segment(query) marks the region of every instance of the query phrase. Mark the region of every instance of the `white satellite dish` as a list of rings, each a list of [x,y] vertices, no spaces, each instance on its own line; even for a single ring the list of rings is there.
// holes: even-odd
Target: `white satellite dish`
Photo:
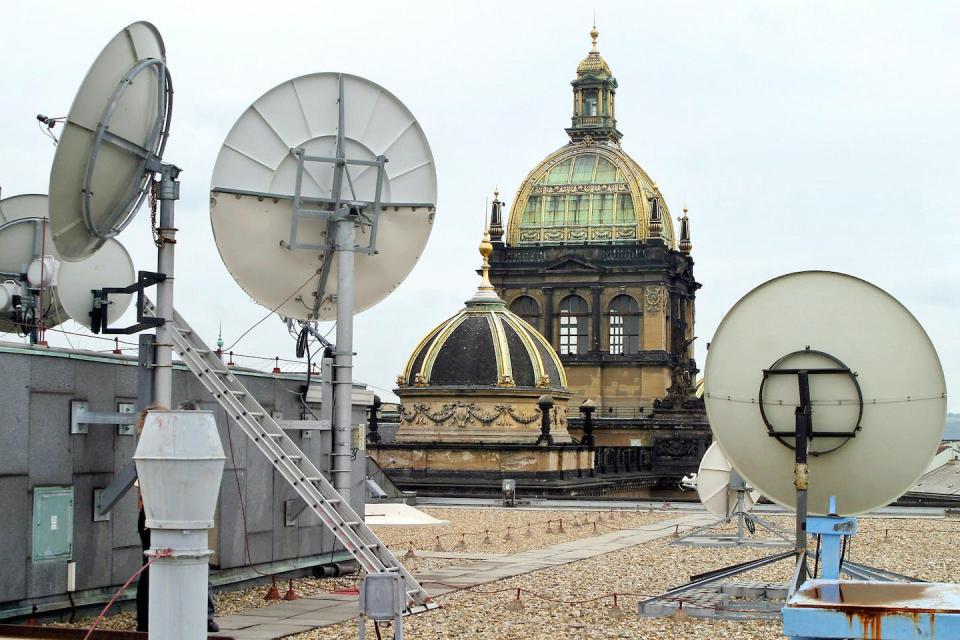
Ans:
[[[115,239],[108,239],[95,254],[80,262],[65,262],[60,265],[57,290],[61,304],[71,318],[88,328],[92,328],[91,313],[93,309],[93,290],[107,288],[122,288],[137,280],[135,268],[130,256],[121,243]],[[133,295],[113,293],[109,297],[109,306],[107,310],[107,320],[108,324],[120,318],[132,301]]]
[[[92,290],[107,287],[125,287],[137,279],[131,257],[117,240],[108,240],[96,254],[78,262],[61,262],[59,253],[51,238],[50,224],[47,217],[48,197],[40,194],[24,194],[0,200],[0,309],[0,331],[23,330],[22,318],[10,308],[13,295],[34,294],[39,299],[39,289],[44,291],[44,328],[51,328],[71,318],[90,329],[91,324],[89,314],[93,305]],[[107,316],[113,321],[125,312],[131,301],[131,295],[113,294]],[[39,318],[35,318],[32,324],[39,324]],[[40,234],[46,229],[46,239]]]
[[[56,283],[59,255],[52,241],[48,213],[48,197],[40,194],[22,194],[0,200],[0,298],[0,332],[18,331],[29,334],[31,328],[38,326],[41,319],[35,309],[40,305],[44,308],[43,325],[49,329],[68,319],[68,315],[62,307],[53,287]],[[31,289],[38,299],[32,309],[14,309],[14,297],[31,296]],[[44,294],[40,300],[41,289]]]
[[[227,136],[218,156],[211,181],[211,223],[221,257],[235,280],[255,301],[285,317],[301,320],[327,320],[336,317],[337,262],[330,259],[329,223],[318,213],[348,202],[366,202],[367,223],[358,226],[356,244],[368,248],[375,233],[382,241],[376,243],[376,254],[360,252],[356,256],[354,313],[371,307],[395,289],[412,270],[429,236],[435,213],[437,181],[433,156],[423,130],[408,109],[391,93],[369,80],[348,74],[318,73],[289,80],[267,92],[242,114]],[[375,202],[380,203],[375,227],[369,218]],[[337,169],[338,141],[340,156],[346,158],[342,173]]]
[[[705,367],[707,414],[713,431],[733,465],[751,485],[776,502],[792,509],[798,505],[794,482],[795,457],[793,433],[797,430],[796,406],[801,405],[799,376],[792,371],[807,370],[813,435],[809,445],[807,511],[813,514],[828,514],[830,496],[836,496],[840,515],[861,513],[892,502],[910,488],[926,468],[941,439],[946,415],[946,387],[941,365],[931,341],[919,323],[901,303],[878,287],[852,276],[832,272],[812,271],[788,274],[760,285],[741,299],[724,317],[711,343]]]
[[[749,512],[760,498],[760,492],[746,487],[742,479],[733,470],[732,466],[718,443],[714,442],[706,451],[700,463],[696,483],[697,492],[707,511],[718,518],[724,518],[735,513],[738,508],[738,494],[742,489],[742,510]]]
[[[50,214],[54,240],[63,259],[73,261],[84,259],[126,227],[148,194],[152,180],[152,172],[158,170],[166,140],[171,108],[172,91],[166,66],[163,41],[155,27],[147,22],[136,22],[121,30],[101,52],[85,77],[67,116],[53,162],[50,179]]]

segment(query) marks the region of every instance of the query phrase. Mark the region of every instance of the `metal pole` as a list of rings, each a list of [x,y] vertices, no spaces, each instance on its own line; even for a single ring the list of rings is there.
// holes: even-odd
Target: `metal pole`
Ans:
[[[354,299],[355,227],[356,211],[340,211],[336,212],[337,270],[337,316],[334,372],[334,415],[332,456],[333,462],[332,468],[334,488],[341,494],[346,502],[350,503],[352,468],[351,462],[352,400],[353,321]]]
[[[800,553],[805,552],[807,547],[806,519],[807,515],[808,464],[808,446],[811,424],[811,412],[808,375],[804,370],[798,373],[800,404],[796,409],[795,414],[796,433],[795,438],[795,478],[794,482],[796,491],[796,551]]]
[[[158,187],[158,198],[160,202],[160,213],[158,259],[158,272],[167,278],[158,284],[156,311],[157,317],[166,321],[156,329],[153,401],[168,407],[172,406],[172,329],[171,324],[173,317],[174,257],[175,240],[174,215],[175,201],[179,199],[179,183],[177,179],[180,169],[172,165],[163,165],[160,174],[161,178]]]

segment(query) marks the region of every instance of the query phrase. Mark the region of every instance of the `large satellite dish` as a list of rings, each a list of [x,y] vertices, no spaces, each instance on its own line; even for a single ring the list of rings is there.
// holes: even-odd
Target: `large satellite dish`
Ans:
[[[163,41],[155,27],[147,22],[136,22],[123,29],[104,48],[86,75],[67,116],[52,167],[50,181],[50,213],[53,239],[63,260],[74,261],[90,256],[109,239],[125,228],[147,196],[165,144],[170,116],[172,91],[166,66]]]
[[[241,116],[230,131],[218,155],[211,184],[211,223],[221,257],[235,280],[255,301],[285,317],[306,321],[334,319],[336,311],[337,262],[331,259],[332,227],[321,213],[352,202],[367,202],[363,222],[356,231],[355,313],[371,307],[395,289],[412,270],[429,236],[435,213],[437,181],[433,155],[421,127],[407,108],[387,90],[364,78],[339,73],[317,73],[286,81],[257,99]],[[363,251],[375,242],[376,253]],[[370,219],[374,209],[379,220]]]
[[[735,471],[718,443],[714,442],[706,451],[700,463],[697,477],[696,488],[701,501],[708,512],[718,518],[724,518],[735,513],[738,508],[738,489],[744,482]],[[755,490],[743,491],[743,499],[742,510],[749,512],[760,498],[760,492]]]
[[[893,501],[909,488],[926,468],[942,436],[946,411],[946,387],[941,365],[931,341],[919,323],[901,303],[878,287],[852,276],[832,272],[814,271],[787,274],[760,285],[741,299],[724,317],[711,343],[705,367],[705,401],[710,425],[731,462],[751,486],[781,505],[796,508],[794,480],[796,407],[801,403],[798,371],[807,371],[813,432],[809,447],[808,513],[821,515],[829,512],[829,496],[836,496],[838,512],[843,516],[865,512]]]

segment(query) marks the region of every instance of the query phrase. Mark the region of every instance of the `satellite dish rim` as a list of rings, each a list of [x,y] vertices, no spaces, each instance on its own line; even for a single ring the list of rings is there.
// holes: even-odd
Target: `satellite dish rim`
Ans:
[[[905,322],[901,325],[917,333],[910,335],[911,343],[905,347],[899,344],[890,346],[900,353],[915,353],[917,358],[930,358],[922,362],[924,371],[931,376],[922,381],[936,389],[923,399],[946,405],[946,381],[939,355],[927,331],[907,307],[895,297],[879,286],[856,276],[832,270],[804,270],[779,275],[755,286],[740,298],[726,313],[716,329],[704,369],[706,410],[716,439],[724,445],[724,450],[731,448],[737,450],[744,449],[734,436],[737,430],[737,425],[724,424],[728,418],[720,416],[731,413],[723,406],[733,404],[725,393],[717,393],[715,387],[724,378],[714,370],[726,363],[716,364],[716,357],[731,357],[727,349],[716,349],[722,343],[724,331],[733,332],[729,327],[740,321],[738,314],[750,319],[749,312],[742,311],[762,289],[768,293],[777,283],[804,278],[826,276],[855,285],[855,290],[863,292],[864,297],[877,296],[883,305],[888,305],[886,315],[890,322]],[[795,494],[790,492],[779,495],[779,485],[773,490],[767,481],[774,476],[759,469],[759,461],[754,467],[742,450],[736,456],[727,455],[733,463],[735,457],[742,458],[749,464],[742,464],[737,467],[743,478],[774,502],[791,509],[795,508],[793,501]],[[883,501],[878,501],[879,495],[872,496],[874,504],[864,502],[856,508],[844,507],[844,503],[838,499],[841,515],[851,515],[866,512],[889,503],[910,489],[923,474],[929,461],[921,465],[914,460],[915,464],[909,474],[910,482],[906,481],[907,476],[902,476],[896,487],[889,487],[885,491],[875,490],[875,494],[883,493]],[[943,424],[939,418],[920,425],[912,442],[923,436],[919,442],[931,439],[934,434],[938,443],[942,435]],[[828,456],[810,457],[810,487],[814,488],[818,472],[812,468],[820,461],[833,459]],[[889,432],[892,427],[883,423],[882,413],[877,416],[871,416],[871,429]],[[853,322],[850,317],[840,315],[839,309],[831,318],[831,329],[836,330],[839,323],[838,318],[849,323]],[[811,502],[808,512],[812,514],[826,514],[828,509],[819,507]],[[932,457],[935,452],[935,445],[928,454],[915,447],[915,456]],[[869,377],[861,366],[856,371],[860,382]],[[787,336],[804,345],[809,336]],[[854,308],[850,316],[858,319],[863,312]],[[883,403],[865,403],[866,407],[887,406]],[[792,473],[787,472],[774,475],[792,477]],[[756,455],[758,450],[747,446],[747,450]],[[861,454],[877,454],[873,451],[867,450]],[[783,482],[785,478],[779,477],[774,482]],[[831,470],[827,466],[821,473],[826,473]],[[871,440],[869,446],[878,447]],[[919,401],[921,396],[915,396],[914,400]],[[846,299],[840,299],[841,302],[851,302]],[[765,434],[765,439],[774,440]],[[878,474],[878,478],[889,478]],[[902,448],[899,453],[902,458]]]

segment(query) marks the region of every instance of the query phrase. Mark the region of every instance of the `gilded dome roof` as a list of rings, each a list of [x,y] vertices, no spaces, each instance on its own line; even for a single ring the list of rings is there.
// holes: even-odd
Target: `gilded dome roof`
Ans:
[[[600,56],[597,45],[598,32],[595,25],[591,31],[592,49],[577,68],[577,77],[573,80],[574,104],[571,127],[566,130],[572,141],[548,156],[524,180],[511,207],[507,232],[508,245],[575,243],[635,243],[656,239],[661,240],[670,248],[676,247],[673,225],[668,209],[655,183],[646,173],[620,146],[621,134],[617,128],[615,98],[618,85],[605,60]]]
[[[572,243],[619,242],[635,243],[649,238],[649,225],[653,207],[658,207],[663,226],[661,236],[668,247],[674,247],[674,231],[668,208],[655,183],[637,163],[616,144],[608,142],[594,142],[588,138],[577,142],[572,142],[547,156],[526,178],[519,189],[512,205],[508,224],[507,243],[511,245]]]
[[[506,308],[504,301],[497,296],[488,278],[489,265],[488,258],[493,248],[487,234],[480,248],[483,259],[483,281],[477,292],[459,312],[430,331],[414,350],[397,382],[399,387],[495,387],[550,389],[557,392],[564,392],[568,382],[556,351],[536,329]]]

